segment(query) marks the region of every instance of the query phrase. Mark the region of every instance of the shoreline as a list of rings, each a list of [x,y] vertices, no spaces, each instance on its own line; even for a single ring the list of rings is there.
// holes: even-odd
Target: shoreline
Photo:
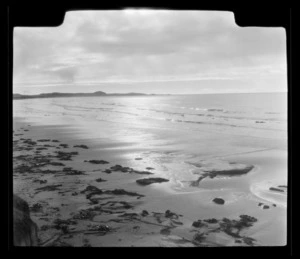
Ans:
[[[14,117],[14,134],[18,134],[15,129],[24,127],[26,131],[21,131],[23,135],[15,136],[14,139],[29,138],[34,140],[41,139],[57,139],[59,144],[66,143],[70,146],[79,145],[87,145],[89,149],[75,148],[61,150],[69,152],[78,152],[78,156],[74,157],[73,161],[62,161],[67,167],[71,167],[75,170],[84,171],[85,175],[62,176],[56,177],[50,174],[44,175],[42,179],[48,180],[46,187],[49,183],[56,184],[61,184],[61,194],[51,191],[48,198],[45,192],[35,195],[33,193],[33,186],[29,182],[40,178],[35,176],[14,179],[14,189],[32,205],[40,203],[42,209],[48,202],[49,207],[60,208],[48,211],[48,221],[57,213],[62,215],[57,217],[70,219],[70,212],[78,213],[81,209],[85,210],[90,206],[82,193],[77,196],[68,195],[68,190],[76,188],[80,192],[90,185],[107,190],[113,190],[121,187],[128,192],[138,193],[145,196],[138,199],[125,196],[107,197],[101,195],[96,198],[104,199],[101,204],[111,200],[112,208],[120,208],[127,213],[135,213],[139,215],[128,215],[121,218],[123,223],[116,223],[120,220],[118,213],[103,215],[103,211],[87,224],[80,221],[77,225],[80,230],[80,234],[74,234],[72,238],[64,238],[63,244],[60,238],[52,244],[82,246],[86,244],[93,246],[116,246],[213,246],[220,245],[231,246],[266,245],[259,240],[253,241],[232,235],[221,231],[210,233],[207,229],[217,229],[219,225],[210,225],[205,223],[202,227],[196,228],[191,225],[199,219],[217,218],[220,223],[225,216],[237,220],[240,215],[246,214],[258,218],[258,222],[253,223],[253,226],[263,224],[265,221],[261,215],[270,213],[270,210],[260,210],[252,215],[250,211],[257,207],[259,199],[248,201],[252,204],[249,209],[243,211],[235,207],[240,207],[244,199],[248,200],[242,192],[231,195],[232,191],[212,190],[202,188],[205,184],[216,179],[201,182],[201,187],[183,195],[184,189],[179,192],[175,190],[167,191],[172,182],[150,184],[149,186],[139,186],[135,180],[151,177],[160,177],[167,178],[168,174],[163,171],[156,173],[159,169],[147,157],[143,157],[143,151],[139,156],[133,157],[135,152],[126,150],[120,153],[128,152],[127,155],[118,156],[118,149],[114,150],[106,149],[93,149],[92,141],[83,140],[68,132],[57,128],[57,133],[47,130],[47,126],[40,126],[34,125],[26,128],[29,123],[25,120],[22,122]],[[139,170],[144,170],[148,167],[155,168],[152,175],[138,175],[115,172],[108,174],[102,172],[113,165],[118,164]],[[59,231],[39,218],[40,214],[32,212],[33,219],[37,220],[38,226],[43,229],[41,237],[41,244],[55,232],[61,233],[61,228]],[[89,230],[88,224],[107,224],[110,223],[111,231],[107,230],[100,242],[98,236],[91,233],[86,235],[82,234]],[[225,205],[215,205],[211,202],[212,198],[223,192],[226,201]],[[109,166],[82,162],[87,159],[102,159],[109,162]],[[206,238],[202,237],[197,241],[196,233],[204,232],[208,234]],[[166,217],[166,210],[181,216]],[[78,236],[88,236],[88,241],[80,241]],[[231,221],[226,223],[228,229],[234,229]],[[144,209],[149,215],[139,218]],[[114,227],[122,228],[117,234],[113,232]],[[157,224],[161,226],[154,231],[151,227]],[[250,232],[253,227],[245,228],[244,233]],[[95,182],[101,177],[106,182]],[[119,242],[115,236],[123,236]],[[46,141],[38,144],[48,145]],[[140,222],[141,220],[150,221],[147,223]],[[200,192],[202,197],[196,194]],[[239,215],[235,212],[240,210]],[[76,231],[68,229],[69,232]],[[217,179],[217,181],[227,181]],[[233,213],[230,208],[234,208]],[[167,209],[165,204],[169,205]],[[48,225],[49,229],[44,225]]]

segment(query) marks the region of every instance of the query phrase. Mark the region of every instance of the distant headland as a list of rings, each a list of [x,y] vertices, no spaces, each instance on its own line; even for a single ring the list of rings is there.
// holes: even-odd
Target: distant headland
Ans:
[[[13,94],[13,99],[21,99],[40,98],[49,98],[68,97],[88,97],[107,96],[154,96],[157,94],[153,94],[135,93],[134,92],[128,93],[107,93],[100,91],[95,91],[97,92],[89,93],[63,93],[57,92],[47,93],[43,93],[35,95],[27,95],[17,94]]]

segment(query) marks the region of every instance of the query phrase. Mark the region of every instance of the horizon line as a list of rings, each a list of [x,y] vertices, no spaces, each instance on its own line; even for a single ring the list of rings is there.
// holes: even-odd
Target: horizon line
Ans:
[[[106,94],[134,94],[153,95],[193,95],[198,94],[196,95],[215,94],[250,94],[269,93],[288,93],[288,91],[277,91],[257,92],[219,92],[199,93],[152,93],[132,92],[112,92],[108,93],[100,90],[96,91],[90,92],[56,92],[58,91],[52,92],[45,92],[34,94],[29,94],[11,93],[14,95],[32,95],[51,94],[55,93],[58,94],[91,94],[99,92],[102,92]]]

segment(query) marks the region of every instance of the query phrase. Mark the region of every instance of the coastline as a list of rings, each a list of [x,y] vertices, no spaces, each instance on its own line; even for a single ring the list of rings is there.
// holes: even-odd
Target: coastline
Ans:
[[[133,206],[129,209],[122,208],[122,203],[111,203],[113,208],[117,209],[121,208],[124,213],[136,213],[140,216],[143,211],[147,211],[149,215],[137,219],[133,214],[126,217],[120,222],[120,214],[109,214],[101,213],[88,222],[79,220],[74,226],[66,224],[70,233],[64,235],[46,245],[101,246],[212,246],[285,245],[285,236],[275,238],[273,234],[286,232],[286,210],[280,206],[261,209],[257,204],[266,201],[247,190],[241,179],[247,182],[251,176],[263,170],[265,166],[263,162],[256,162],[260,154],[253,153],[226,157],[228,161],[251,164],[255,165],[255,170],[244,176],[240,177],[209,179],[204,179],[198,188],[190,187],[176,175],[172,180],[172,169],[182,165],[181,170],[191,166],[184,164],[185,156],[179,156],[175,149],[171,146],[168,151],[161,142],[165,156],[156,157],[144,147],[133,143],[101,137],[95,138],[82,133],[79,128],[66,127],[61,125],[39,125],[38,120],[22,119],[14,117],[14,134],[25,134],[13,137],[15,140],[26,139],[36,140],[41,139],[57,140],[72,148],[61,149],[67,151],[79,152],[71,161],[62,161],[66,167],[71,167],[75,170],[84,171],[84,175],[69,176],[41,175],[23,175],[15,174],[14,183],[14,191],[27,201],[31,207],[40,203],[42,212],[31,212],[33,218],[37,223],[40,229],[40,244],[44,244],[45,240],[61,233],[62,229],[53,227],[53,220],[60,218],[69,220],[81,210],[85,210],[91,207],[84,194],[72,195],[75,191],[80,192],[90,185],[107,190],[121,189],[143,195],[140,199],[128,196],[109,197],[106,201],[125,202]],[[248,239],[238,238],[220,231],[212,232],[221,226],[214,224],[197,228],[192,226],[194,221],[215,218],[220,222],[225,218],[236,220],[243,214],[249,215],[258,219],[251,227],[243,229],[243,236],[256,239],[250,242]],[[108,174],[102,172],[108,168],[117,164],[143,171],[148,167],[152,168],[150,177],[159,177],[166,178],[170,182],[139,186],[135,181],[139,179],[148,178],[150,175],[124,174],[116,172]],[[111,231],[102,231],[103,236],[99,239],[99,234],[83,234],[91,230],[89,224],[110,226]],[[41,192],[35,195],[33,190],[50,184],[62,184],[59,191]],[[107,165],[86,163],[84,160],[101,159],[110,163]],[[225,205],[216,205],[211,200],[220,195],[226,200]],[[275,219],[271,220],[274,210],[281,215],[280,223]],[[45,185],[31,183],[41,178],[48,181]],[[208,234],[206,238],[200,238],[197,242],[197,234],[204,233]],[[89,149],[73,148],[74,145],[87,145]],[[240,187],[232,191],[232,181],[238,183]],[[177,215],[172,218],[165,216],[168,210]],[[267,225],[272,225],[272,231],[261,231],[260,228],[268,228]],[[136,139],[137,144],[145,139],[146,135]],[[53,153],[49,148],[43,151],[50,155]],[[164,166],[159,167],[160,161],[164,161]],[[196,177],[191,170],[191,179]],[[106,182],[95,182],[100,178]],[[275,168],[266,166],[269,171]],[[47,206],[50,210],[43,211]],[[264,153],[270,155],[270,150]],[[247,208],[243,205],[247,201]],[[101,128],[104,132],[108,129]],[[39,144],[47,145],[47,142]],[[49,219],[45,221],[40,218]],[[105,203],[105,198],[101,203]],[[115,232],[115,228],[120,229]]]

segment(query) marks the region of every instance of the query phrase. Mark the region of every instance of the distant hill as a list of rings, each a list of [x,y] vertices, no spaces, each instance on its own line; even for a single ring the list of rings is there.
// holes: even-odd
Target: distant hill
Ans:
[[[36,95],[29,95],[13,94],[13,99],[21,99],[40,98],[49,98],[68,97],[84,97],[103,96],[137,96],[146,95],[148,94],[138,93],[116,93],[108,94],[104,92],[100,91],[97,91],[93,93],[61,93],[57,92],[47,93],[43,93]]]

